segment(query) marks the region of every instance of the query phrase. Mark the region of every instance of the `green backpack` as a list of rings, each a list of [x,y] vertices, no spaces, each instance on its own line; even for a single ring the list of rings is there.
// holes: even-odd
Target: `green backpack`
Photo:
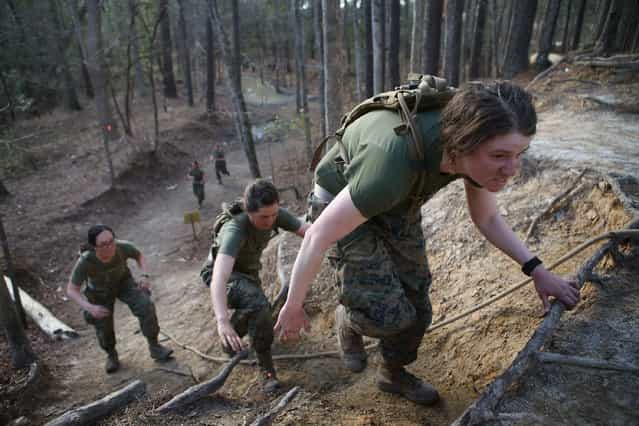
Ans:
[[[436,76],[411,73],[408,77],[408,84],[400,86],[395,90],[381,93],[363,101],[342,117],[340,127],[334,134],[324,138],[315,150],[309,169],[313,172],[324,154],[324,148],[329,139],[335,139],[339,145],[341,158],[347,166],[350,161],[347,152],[342,142],[342,138],[347,127],[361,116],[371,111],[384,109],[398,112],[401,118],[401,124],[393,129],[397,135],[408,135],[411,142],[410,147],[411,159],[421,161],[425,158],[422,146],[422,138],[415,126],[414,118],[417,113],[444,107],[456,92],[455,88],[447,85],[446,80]]]
[[[201,269],[200,273],[200,277],[203,283],[208,287],[210,286],[214,262],[219,248],[217,240],[217,237],[224,224],[231,220],[236,216],[244,212],[243,203],[241,199],[237,199],[229,203],[222,203],[222,210],[216,217],[211,235],[211,241],[212,241],[209,255]]]

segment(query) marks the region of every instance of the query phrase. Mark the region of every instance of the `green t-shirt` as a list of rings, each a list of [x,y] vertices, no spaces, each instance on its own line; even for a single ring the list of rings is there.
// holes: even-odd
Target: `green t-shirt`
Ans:
[[[284,208],[280,208],[273,229],[269,230],[259,230],[254,227],[250,221],[247,213],[243,213],[239,214],[224,224],[217,235],[218,253],[222,253],[234,257],[235,261],[233,271],[238,272],[257,277],[261,266],[260,257],[269,240],[274,236],[278,227],[287,231],[295,232],[300,228],[301,222],[294,216]]]
[[[422,136],[425,155],[423,164],[410,159],[408,136],[398,136],[393,129],[401,123],[398,113],[386,110],[380,110],[367,113],[351,124],[346,130],[342,140],[351,163],[347,166],[334,160],[340,156],[339,144],[335,144],[323,158],[316,169],[315,176],[316,183],[335,196],[347,185],[354,204],[361,213],[368,219],[383,213],[394,215],[402,215],[414,212],[416,206],[420,206],[430,198],[440,189],[459,177],[440,173],[439,169],[443,152],[439,136],[439,125],[440,111],[430,111],[417,114],[416,124]]]
[[[88,281],[89,285],[95,288],[106,288],[114,286],[120,283],[131,276],[130,271],[127,265],[127,259],[132,259],[137,260],[141,253],[132,243],[122,240],[116,240],[116,251],[114,256],[108,263],[104,263],[97,258],[94,250],[88,250],[83,252],[75,265],[71,274],[71,282],[76,285],[79,286]]]
[[[202,184],[203,182],[204,177],[204,173],[201,169],[197,168],[195,168],[190,171],[189,175],[193,177],[193,184]]]

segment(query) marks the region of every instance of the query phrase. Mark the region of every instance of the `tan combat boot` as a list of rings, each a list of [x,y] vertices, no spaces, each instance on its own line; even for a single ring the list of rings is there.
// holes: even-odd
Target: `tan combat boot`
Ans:
[[[390,393],[399,394],[403,396],[409,400],[422,405],[431,405],[438,401],[439,397],[437,390],[432,386],[409,373],[402,367],[392,367],[383,362],[380,366],[377,375],[377,385],[380,390]]]
[[[260,371],[261,380],[260,389],[263,394],[272,394],[277,392],[280,388],[280,383],[277,378],[273,364],[270,350],[265,352],[256,354]]]
[[[366,368],[367,362],[367,354],[364,348],[362,336],[354,331],[347,323],[346,312],[344,305],[339,305],[336,309],[335,313],[336,323],[336,331],[340,353],[342,359],[345,366],[350,370],[357,373],[362,371]]]
[[[112,350],[108,352],[108,357],[105,366],[105,370],[107,374],[109,374],[113,373],[119,369],[120,365],[118,355],[114,348],[113,350]]]

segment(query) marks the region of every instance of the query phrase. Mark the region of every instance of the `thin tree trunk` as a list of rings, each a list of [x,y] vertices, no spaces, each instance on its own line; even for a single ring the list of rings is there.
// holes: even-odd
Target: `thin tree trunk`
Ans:
[[[464,8],[464,0],[447,0],[446,7],[446,36],[444,52],[443,73],[449,84],[453,86],[458,86],[459,82],[460,66],[460,53],[462,29],[462,16]]]
[[[232,46],[232,74],[233,82],[236,87],[236,91],[241,92],[242,90],[242,80],[241,82],[242,72],[241,47],[240,28],[240,22],[239,5],[238,0],[231,0],[232,12],[232,40],[231,38]]]
[[[365,95],[366,98],[373,96],[374,92],[374,73],[373,71],[374,65],[372,26],[372,8],[371,1],[367,0],[363,0],[364,22],[365,70],[366,70]]]
[[[194,104],[194,101],[192,79],[191,72],[191,61],[188,43],[187,28],[185,17],[184,4],[184,0],[178,0],[179,8],[179,26],[181,34],[184,64],[184,71],[188,105],[193,108]]]
[[[537,6],[537,0],[522,0],[513,5],[513,16],[509,28],[509,34],[510,40],[506,54],[503,69],[504,78],[510,79],[520,72],[525,71],[529,65],[529,54],[530,44]]]
[[[577,50],[579,46],[581,37],[584,18],[585,13],[586,9],[586,0],[576,0],[579,2],[577,8],[577,16],[573,36],[572,42],[571,44],[572,50]]]
[[[425,10],[423,47],[422,52],[424,73],[434,75],[438,75],[441,40],[441,27],[443,7],[443,0],[429,0],[426,4]]]
[[[548,0],[547,6],[542,25],[539,38],[537,55],[535,63],[536,71],[540,72],[548,68],[551,64],[548,58],[551,50],[553,41],[561,3],[560,0]]]
[[[599,55],[613,53],[616,49],[615,42],[619,24],[621,18],[622,0],[612,0],[608,12],[607,19],[595,46],[594,52]]]
[[[164,82],[164,96],[167,98],[178,98],[173,68],[172,49],[171,33],[170,16],[168,6],[168,0],[159,0],[159,7],[162,18],[160,30],[161,34],[162,56],[163,84]]]
[[[215,91],[216,77],[215,73],[216,69],[215,62],[215,53],[214,34],[211,21],[207,14],[205,18],[206,32],[206,94],[206,111],[210,114],[216,110],[215,101]]]
[[[322,0],[322,9],[323,13],[322,18],[324,42],[323,41],[324,55],[324,83],[325,93],[324,97],[326,112],[326,135],[333,134],[338,129],[342,106],[339,86],[338,71],[336,61],[333,59],[339,57],[339,52],[337,44],[338,37],[337,18],[338,0]]]
[[[484,31],[486,18],[487,0],[476,0],[474,13],[475,17],[475,28],[472,40],[472,44],[469,71],[469,79],[477,79],[480,75],[480,68],[481,60],[484,55],[483,54]]]
[[[221,48],[221,58],[224,65],[225,81],[228,85],[234,110],[235,120],[236,127],[249,164],[249,169],[253,178],[260,178],[260,172],[251,130],[251,126],[242,92],[238,90],[237,84],[234,84],[232,73],[233,68],[232,51],[228,37],[223,27],[222,22],[216,8],[216,0],[209,0],[208,8],[213,27]]]
[[[391,89],[400,85],[400,66],[399,62],[400,48],[400,0],[390,0],[390,41],[389,56],[389,81]]]
[[[598,6],[598,12],[597,25],[594,40],[595,44],[599,39],[605,26],[608,16],[612,0],[602,0],[604,1],[599,1]]]
[[[372,27],[373,49],[373,89],[374,93],[379,93],[384,91],[384,47],[385,46],[384,39],[385,31],[384,26],[385,22],[384,15],[384,0],[372,0]]]
[[[563,32],[562,42],[562,46],[561,50],[563,53],[567,52],[569,48],[568,46],[568,42],[570,31],[570,27],[572,11],[572,0],[568,0],[566,10]]]
[[[299,68],[298,73],[300,77],[302,111],[301,111],[304,122],[304,131],[306,143],[307,161],[310,163],[313,153],[313,149],[311,135],[311,126],[308,107],[308,96],[306,74],[306,63],[304,47],[305,46],[304,39],[303,21],[301,16],[300,9],[301,5],[299,0],[291,0],[291,7],[293,11],[294,21],[295,42],[297,63]]]
[[[327,120],[326,113],[325,97],[324,54],[324,42],[322,18],[323,14],[322,9],[323,9],[321,1],[318,0],[314,2],[314,28],[316,44],[316,49],[318,53],[319,69],[319,74],[318,78],[319,82],[320,123],[320,132],[322,138],[326,137],[326,124]]]
[[[357,101],[364,99],[365,87],[365,72],[364,65],[365,61],[362,36],[363,37],[361,24],[362,20],[362,11],[361,6],[357,0],[354,0],[353,7],[353,29],[355,62],[356,92]]]
[[[421,49],[423,37],[424,13],[424,1],[416,0],[413,10],[413,14],[410,50],[410,63],[409,68],[410,72],[416,72],[421,71]]]
[[[63,38],[62,36],[63,30],[56,2],[49,0],[50,12],[55,30],[58,34],[54,41],[57,54],[58,64],[61,67],[63,75],[65,90],[64,101],[66,109],[73,111],[78,111],[82,109],[80,104],[78,98],[68,62],[66,58],[65,48],[63,45]]]
[[[130,25],[129,36],[129,41],[131,46],[135,73],[135,83],[136,91],[142,96],[146,96],[148,93],[148,88],[146,83],[142,66],[142,61],[140,56],[139,37],[137,30],[136,23],[137,13],[138,15],[136,0],[129,0]]]
[[[5,233],[2,217],[0,215],[0,242],[2,246],[7,272],[7,274],[14,284],[13,292],[17,293],[15,306],[11,301],[8,290],[3,278],[0,273],[0,324],[6,335],[10,352],[12,363],[15,368],[24,368],[30,365],[36,358],[24,331],[24,325],[26,325],[26,318],[20,301],[8,244],[7,237]]]

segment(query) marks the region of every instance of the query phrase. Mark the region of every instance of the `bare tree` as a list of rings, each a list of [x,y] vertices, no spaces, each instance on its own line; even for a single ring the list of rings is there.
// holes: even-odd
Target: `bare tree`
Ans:
[[[353,4],[352,27],[354,39],[355,69],[356,85],[356,96],[358,101],[363,99],[365,96],[365,57],[366,53],[363,47],[364,42],[363,38],[364,36],[362,29],[362,8],[357,0],[353,0]]]
[[[341,99],[337,66],[335,58],[339,57],[339,53],[337,44],[338,36],[337,16],[338,0],[322,0],[323,48],[324,57],[323,61],[324,69],[324,84],[325,92],[324,96],[326,112],[326,134],[333,134],[338,129],[342,106]]]
[[[215,61],[215,56],[214,52],[215,48],[214,39],[214,34],[211,21],[207,14],[205,18],[206,32],[206,106],[206,110],[209,114],[216,110],[215,103],[215,85],[216,81],[215,68],[216,68]]]
[[[371,1],[365,0],[363,2],[364,21],[365,59],[366,80],[365,85],[365,97],[371,97],[374,93],[374,85],[373,70],[374,66],[372,26],[372,10]]]
[[[440,53],[441,39],[441,27],[443,7],[443,0],[429,0],[426,4],[424,15],[424,32],[422,53],[423,63],[422,68],[426,74],[438,75]]]
[[[10,195],[10,193],[4,184],[2,180],[0,180],[0,199],[1,199],[9,195]]]
[[[609,10],[612,2],[612,0],[604,0],[598,2],[597,5],[598,17],[596,23],[596,30],[594,38],[595,42],[599,39],[604,28],[608,15]]]
[[[140,48],[139,37],[136,24],[137,20],[138,12],[136,0],[128,0],[130,18],[129,33],[129,39],[133,61],[135,76],[135,84],[136,90],[141,96],[146,96],[148,92],[148,88],[144,76],[142,65],[142,60],[140,54]]]
[[[607,17],[601,33],[596,42],[594,52],[599,55],[604,54],[609,54],[614,52],[616,48],[615,43],[620,20],[621,18],[621,10],[623,6],[623,0],[612,0],[609,8]]]
[[[566,8],[565,18],[564,23],[562,39],[561,51],[564,53],[568,51],[569,47],[568,39],[569,37],[571,20],[572,10],[572,6],[573,2],[572,0],[568,0]]]
[[[455,86],[459,85],[461,39],[462,31],[462,16],[464,8],[464,0],[447,0],[446,5],[446,35],[444,52],[443,73],[449,84]]]
[[[537,57],[536,56],[535,67],[538,73],[549,67],[551,64],[548,58],[551,49],[559,13],[560,5],[560,0],[548,0],[546,9],[539,37]]]
[[[208,7],[210,19],[220,45],[221,51],[221,58],[224,65],[225,81],[229,89],[233,106],[236,129],[239,136],[248,161],[250,171],[253,178],[260,178],[260,172],[251,130],[251,125],[243,95],[234,82],[231,74],[233,69],[232,58],[233,54],[231,50],[229,39],[225,31],[220,17],[217,11],[215,0],[209,0]]]
[[[487,4],[488,0],[476,0],[474,11],[474,27],[469,69],[469,79],[477,79],[480,75],[480,67],[482,55],[484,39],[484,33],[486,17]]]
[[[510,79],[518,73],[527,69],[529,64],[529,50],[533,27],[537,6],[537,0],[521,0],[512,5],[513,12],[509,27],[509,41],[504,61],[503,70],[504,77]]]
[[[313,10],[314,14],[314,23],[315,43],[319,61],[319,92],[320,114],[320,132],[323,139],[327,134],[326,132],[327,124],[325,98],[324,53],[324,45],[323,26],[322,22],[323,18],[323,7],[321,1],[315,1]]]
[[[386,0],[390,2],[390,42],[388,59],[389,57],[389,78],[390,88],[394,88],[400,84],[400,67],[399,63],[400,47],[400,0]]]
[[[232,36],[231,40],[232,44],[232,72],[233,82],[236,86],[237,91],[241,92],[242,88],[242,83],[241,79],[242,73],[241,45],[240,32],[240,17],[238,0],[231,0],[232,18]]]
[[[177,98],[177,89],[174,75],[173,66],[172,51],[171,32],[170,17],[168,5],[168,0],[159,0],[160,15],[163,17],[160,25],[162,52],[162,66],[164,89],[164,94],[166,98]]]
[[[311,162],[313,154],[313,149],[311,135],[311,129],[308,106],[308,95],[306,73],[306,61],[304,47],[303,32],[303,23],[300,12],[301,0],[291,0],[291,8],[293,12],[294,20],[295,43],[296,57],[296,63],[298,67],[298,74],[300,77],[302,116],[304,123],[304,130],[307,152],[307,161]]]
[[[194,106],[193,90],[192,79],[191,66],[190,51],[188,41],[187,26],[185,16],[185,9],[184,0],[178,0],[179,10],[179,28],[181,32],[181,37],[182,41],[181,46],[184,65],[184,73],[187,96],[187,101],[189,106]]]
[[[57,37],[54,37],[54,42],[58,64],[62,71],[65,88],[64,96],[65,106],[68,110],[75,111],[81,110],[82,108],[79,102],[71,72],[66,56],[66,47],[64,44],[67,37],[62,35],[67,31],[63,29],[57,5],[53,0],[49,0],[50,13],[52,18],[54,28],[57,33]]]
[[[372,0],[372,28],[373,50],[373,89],[375,93],[381,93],[384,89],[384,77],[385,63],[384,59],[385,35],[385,13],[384,0]]]
[[[5,332],[8,342],[12,363],[15,368],[25,368],[37,358],[32,350],[23,328],[24,312],[22,321],[11,299],[2,273],[0,275],[0,326]],[[19,292],[16,292],[15,279],[9,249],[8,243],[4,228],[2,217],[0,215],[0,242],[2,245],[5,263],[7,268],[8,274],[14,284],[14,295],[19,306]]]
[[[574,29],[572,42],[570,47],[574,50],[578,49],[580,42],[585,12],[586,10],[586,0],[578,0],[577,11],[577,16]]]
[[[420,45],[422,47],[424,18],[424,1],[416,0],[413,9],[411,38],[410,49],[410,61],[409,68],[410,72],[417,72],[417,70],[421,71],[421,52]]]

